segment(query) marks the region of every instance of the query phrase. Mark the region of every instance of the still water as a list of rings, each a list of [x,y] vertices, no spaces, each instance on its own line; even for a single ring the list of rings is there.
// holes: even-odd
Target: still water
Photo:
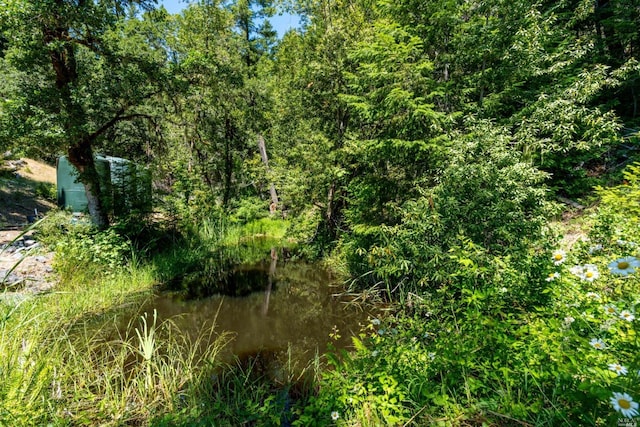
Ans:
[[[296,262],[276,263],[275,259],[257,264],[237,267],[230,280],[224,286],[229,295],[218,294],[201,299],[186,299],[177,294],[159,294],[145,304],[141,311],[149,313],[157,311],[159,320],[172,319],[181,331],[196,336],[215,322],[215,332],[220,333],[229,333],[232,339],[226,348],[226,358],[250,358],[260,356],[281,364],[285,363],[296,370],[301,370],[317,355],[326,352],[329,341],[335,348],[348,348],[352,339],[368,321],[369,313],[360,306],[339,295],[342,290],[339,283],[327,272],[316,265]]]

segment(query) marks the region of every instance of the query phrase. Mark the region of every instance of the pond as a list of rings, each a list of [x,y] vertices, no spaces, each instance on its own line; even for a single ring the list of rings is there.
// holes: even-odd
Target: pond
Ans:
[[[342,290],[340,283],[325,270],[316,265],[298,262],[277,263],[274,259],[256,264],[236,267],[232,275],[220,287],[229,295],[217,294],[205,298],[189,299],[178,293],[161,293],[155,296],[142,307],[141,312],[151,313],[156,309],[159,321],[171,318],[181,331],[195,337],[205,328],[211,327],[214,322],[216,333],[230,333],[232,338],[223,356],[228,362],[237,357],[240,361],[259,358],[263,369],[269,374],[278,377],[282,366],[299,373],[318,355],[325,353],[329,342],[336,348],[348,348],[351,344],[351,340],[369,320],[370,313],[341,294]]]

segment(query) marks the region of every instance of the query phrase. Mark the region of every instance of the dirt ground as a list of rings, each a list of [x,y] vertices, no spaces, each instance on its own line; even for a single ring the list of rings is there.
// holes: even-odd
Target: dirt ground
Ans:
[[[30,159],[0,161],[0,229],[15,228],[23,226],[29,222],[30,217],[44,214],[56,206],[54,201],[56,177],[55,167]]]
[[[45,250],[28,235],[15,242],[15,238],[21,231],[1,231],[0,236],[0,279],[0,295],[3,291],[25,293],[37,293],[47,291],[55,285],[55,277],[52,266],[53,253]],[[7,244],[13,241],[12,245]]]
[[[55,192],[56,172],[55,167],[30,159],[0,161],[0,211],[0,293],[35,293],[49,290],[55,283],[51,263],[53,254],[44,250],[32,233],[21,234],[28,226],[30,222],[45,214],[56,206],[51,197]]]

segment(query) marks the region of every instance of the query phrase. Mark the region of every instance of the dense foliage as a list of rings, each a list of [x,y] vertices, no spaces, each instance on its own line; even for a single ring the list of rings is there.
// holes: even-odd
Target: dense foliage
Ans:
[[[455,252],[454,259],[461,262],[449,285],[435,291],[408,293],[398,313],[382,318],[372,318],[369,326],[354,340],[356,351],[331,358],[334,369],[325,373],[319,392],[301,411],[298,425],[314,425],[314,420],[325,419],[319,425],[328,425],[331,410],[350,422],[362,425],[396,425],[411,420],[417,425],[463,425],[476,424],[501,425],[525,422],[534,425],[612,425],[637,416],[638,379],[640,375],[637,343],[638,269],[638,215],[631,213],[636,202],[627,196],[637,190],[637,167],[632,167],[625,175],[633,183],[599,191],[604,201],[587,234],[568,251],[557,249],[543,259],[520,260],[499,258],[485,259],[481,266],[474,257],[479,249],[470,242],[464,249],[465,258],[459,258],[460,249]],[[539,287],[533,295],[524,293],[537,283]]]
[[[233,425],[247,421],[276,425],[284,418],[298,425],[481,425],[615,425],[616,420],[637,417],[638,387],[638,226],[640,115],[640,2],[636,0],[495,1],[413,0],[195,1],[174,17],[147,0],[0,0],[0,150],[52,159],[65,153],[80,172],[94,221],[102,230],[53,226],[43,232],[57,252],[58,270],[67,287],[90,271],[115,290],[122,286],[121,262],[147,262],[156,280],[167,284],[199,265],[215,276],[233,262],[265,254],[269,246],[286,244],[296,257],[320,258],[349,278],[352,290],[375,296],[391,307],[389,316],[373,320],[354,341],[354,352],[329,356],[331,367],[320,374],[317,383],[286,404],[268,397],[270,388],[255,382],[255,394],[229,393],[227,421]],[[30,317],[2,301],[0,344],[14,353],[0,368],[14,371],[0,388],[0,420],[25,420],[33,410],[38,421],[65,424],[66,409],[39,404],[59,377],[45,358],[26,369],[17,356],[26,352],[12,331],[24,332]],[[112,373],[113,383],[92,377],[98,387],[117,387],[141,405],[154,401],[154,413],[136,409],[128,422],[186,423],[214,415],[197,407],[225,387],[218,385],[148,384],[162,390],[160,402],[142,392],[147,382],[172,377],[150,374],[143,353],[121,340],[114,355],[141,358],[139,382],[131,383]],[[95,152],[131,158],[154,170],[155,218],[108,218],[92,158]],[[559,239],[563,229],[550,225],[574,199],[584,204],[599,201],[582,219],[586,235],[575,244]],[[278,40],[266,19],[282,9],[301,15],[302,25]],[[127,407],[110,402],[102,414],[87,413],[86,423],[102,421]],[[243,243],[256,235],[278,236],[250,250]],[[197,383],[208,372],[192,363],[185,368]],[[175,406],[173,394],[187,393],[195,406]],[[87,311],[99,311],[103,301],[92,301]],[[55,341],[57,354],[68,354],[62,342]],[[32,340],[47,343],[40,328]],[[240,371],[234,380],[255,381]],[[163,359],[153,369],[171,365]]]

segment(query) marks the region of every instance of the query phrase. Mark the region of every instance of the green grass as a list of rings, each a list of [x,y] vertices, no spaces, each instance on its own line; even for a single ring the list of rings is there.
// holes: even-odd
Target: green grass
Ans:
[[[213,329],[205,329],[196,339],[180,331],[171,320],[160,322],[154,312],[136,314],[159,285],[194,268],[215,250],[227,248],[239,257],[255,254],[245,248],[237,249],[233,242],[250,243],[270,239],[269,244],[284,237],[285,223],[264,219],[242,226],[227,227],[224,222],[211,222],[203,225],[186,243],[141,259],[125,238],[111,230],[97,233],[86,224],[71,225],[67,214],[60,212],[40,224],[40,239],[56,251],[55,265],[60,281],[53,292],[23,299],[5,298],[0,300],[0,400],[0,425],[22,426],[39,425],[242,425],[248,423],[277,426],[282,417],[290,416],[289,385],[302,381],[290,371],[283,382],[276,383],[252,363],[227,366],[220,356],[228,341],[228,337],[215,335]]]
[[[154,313],[137,313],[157,285],[193,269],[217,251],[227,251],[225,260],[246,261],[286,242],[287,222],[265,218],[242,225],[213,220],[194,229],[186,243],[141,260],[121,236],[109,232],[98,235],[86,230],[66,233],[58,247],[57,265],[63,279],[55,292],[24,300],[5,300],[0,305],[0,379],[0,425],[152,425],[156,426],[239,425],[277,426],[286,421],[298,426],[465,425],[614,426],[626,415],[610,403],[612,398],[626,392],[636,403],[640,398],[640,312],[640,268],[625,277],[611,272],[608,264],[624,256],[640,256],[639,218],[624,213],[623,203],[635,203],[615,193],[605,193],[605,203],[586,216],[571,223],[571,233],[590,239],[565,247],[562,262],[555,263],[550,251],[561,247],[551,232],[547,242],[517,256],[492,254],[469,242],[447,253],[458,267],[437,287],[382,283],[379,288],[393,287],[396,298],[354,340],[355,350],[318,355],[302,376],[284,364],[282,376],[273,378],[258,357],[227,366],[220,361],[227,338],[207,330],[192,340],[170,321],[159,322]],[[126,268],[112,267],[113,260],[123,256],[128,260]],[[624,366],[625,375],[612,371],[612,364]],[[592,344],[600,339],[607,345],[601,351]],[[584,273],[598,270],[593,280]],[[123,326],[121,318],[133,319]]]
[[[324,370],[314,395],[298,407],[297,426],[316,425],[374,426],[378,425],[505,426],[520,425],[543,426],[614,426],[638,421],[637,404],[640,399],[640,219],[635,211],[637,202],[635,189],[628,185],[609,190],[600,190],[603,202],[580,218],[574,218],[566,229],[574,238],[559,240],[549,233],[548,241],[530,249],[528,257],[491,256],[475,247],[451,251],[450,255],[463,262],[440,287],[406,292],[399,283],[399,298],[383,318],[373,320],[355,341],[356,351],[330,356],[333,369]],[[556,260],[547,247],[564,250],[564,254]],[[612,270],[611,265],[621,265],[627,275]],[[334,412],[340,416],[335,422],[330,415]],[[612,404],[621,398],[621,407]],[[638,180],[628,180],[637,187]]]
[[[217,354],[225,345],[227,338],[213,336],[213,331],[205,331],[196,339],[192,340],[182,333],[169,321],[158,323],[151,312],[133,321],[121,333],[117,333],[119,320],[132,315],[151,293],[157,282],[153,268],[130,263],[129,267],[97,276],[94,269],[84,273],[77,271],[73,279],[61,283],[54,292],[13,303],[0,303],[0,390],[0,425],[24,426],[31,425],[102,425],[143,424],[151,418],[177,409],[183,396],[196,392],[209,372],[218,368]]]

